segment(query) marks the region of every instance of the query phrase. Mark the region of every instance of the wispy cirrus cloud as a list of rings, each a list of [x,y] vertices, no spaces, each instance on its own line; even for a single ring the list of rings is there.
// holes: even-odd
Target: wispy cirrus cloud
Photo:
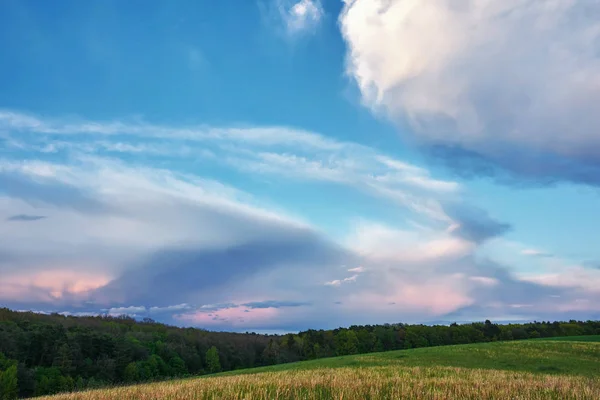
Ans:
[[[293,35],[307,32],[314,31],[321,21],[323,17],[324,13],[320,0],[301,0],[291,4],[285,4],[285,0],[279,0],[278,6],[286,27],[289,34]]]
[[[299,307],[311,305],[309,302],[284,301],[283,301],[267,300],[268,301],[251,302],[242,304],[242,306],[246,307],[250,309],[275,308],[290,307]]]
[[[521,254],[528,256],[537,257],[549,258],[554,257],[554,255],[548,252],[547,252],[540,250],[529,248],[528,248],[521,251]]]
[[[393,158],[368,147],[356,143],[339,141],[314,133],[287,127],[212,127],[205,126],[173,127],[154,125],[141,121],[133,122],[121,121],[103,122],[82,120],[78,121],[43,120],[31,115],[12,111],[1,111],[0,116],[0,126],[4,126],[11,138],[27,136],[27,149],[42,152],[51,145],[55,154],[68,154],[119,157],[126,154],[152,156],[163,160],[178,157],[198,162],[215,163],[247,173],[287,177],[303,181],[328,182],[360,189],[370,195],[384,198],[394,203],[443,222],[450,221],[437,197],[450,197],[460,193],[460,186],[457,182],[434,179],[426,169]],[[25,167],[20,167],[15,163],[9,168],[52,168],[49,164],[28,162]]]
[[[366,269],[362,266],[358,266],[360,267],[351,268],[346,271],[350,272],[361,273],[365,271]]]
[[[327,286],[339,286],[343,284],[352,282],[356,282],[357,278],[358,278],[358,274],[356,274],[342,279],[336,279],[331,281],[325,282],[326,287]]]
[[[276,0],[273,2],[263,2],[259,3],[264,19],[271,29],[275,29],[288,39],[295,39],[299,37],[315,33],[323,20],[325,13],[321,0]]]

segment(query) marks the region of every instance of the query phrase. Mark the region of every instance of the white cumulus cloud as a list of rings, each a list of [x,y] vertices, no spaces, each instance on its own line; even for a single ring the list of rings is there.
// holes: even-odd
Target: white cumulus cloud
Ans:
[[[356,80],[366,106],[396,121],[408,121],[419,140],[428,144],[456,145],[502,164],[510,150],[562,157],[599,168],[600,164],[600,115],[597,111],[600,103],[600,0],[474,0],[470,1],[442,0],[345,0],[345,6],[340,17],[341,30],[348,47],[347,72]],[[542,169],[551,164],[551,157],[542,157],[534,162]],[[553,174],[560,174],[555,164]]]

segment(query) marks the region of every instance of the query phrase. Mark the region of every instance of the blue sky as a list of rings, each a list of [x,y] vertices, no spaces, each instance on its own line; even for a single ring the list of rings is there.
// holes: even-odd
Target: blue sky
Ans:
[[[363,323],[578,318],[600,317],[600,250],[596,244],[600,215],[600,46],[600,4],[595,1],[486,1],[460,4],[443,0],[260,0],[223,2],[7,1],[0,4],[0,255],[0,303],[13,308],[86,314],[103,313],[148,316],[170,323],[215,329],[286,331]]]

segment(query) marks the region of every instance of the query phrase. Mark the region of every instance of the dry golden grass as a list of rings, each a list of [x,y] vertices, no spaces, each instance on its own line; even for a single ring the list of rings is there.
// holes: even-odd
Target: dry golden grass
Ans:
[[[448,399],[554,399],[559,400],[600,399],[600,377],[593,377],[535,374],[524,372],[448,367],[402,367],[390,365],[364,368],[331,368],[266,372],[254,374],[210,377],[114,388],[53,396],[45,399],[79,400],[180,399],[212,399],[263,400],[304,399],[308,400],[327,399],[352,400],[375,399],[433,399],[437,400]]]

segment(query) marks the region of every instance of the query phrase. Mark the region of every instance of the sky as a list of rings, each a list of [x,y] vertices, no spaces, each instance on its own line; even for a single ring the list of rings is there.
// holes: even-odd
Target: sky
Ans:
[[[73,315],[126,315],[178,325],[228,331],[285,332],[360,324],[600,319],[600,0],[317,0],[145,1],[7,0],[0,3],[0,307]]]

